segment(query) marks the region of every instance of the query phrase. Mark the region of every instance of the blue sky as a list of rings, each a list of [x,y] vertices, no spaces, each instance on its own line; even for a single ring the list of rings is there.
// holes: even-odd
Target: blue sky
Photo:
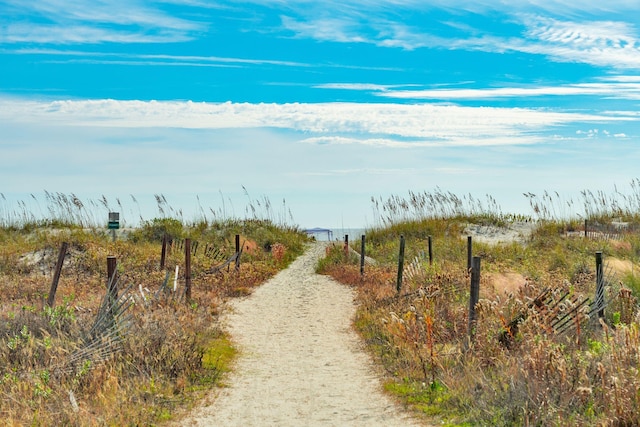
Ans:
[[[122,213],[131,222],[139,207],[146,219],[158,215],[154,194],[161,194],[188,219],[198,215],[200,207],[244,216],[248,200],[267,197],[275,207],[284,204],[298,226],[373,226],[372,199],[440,188],[460,195],[493,196],[505,212],[530,213],[525,192],[557,191],[569,198],[583,190],[614,192],[640,176],[640,11],[636,0],[582,1],[406,0],[329,1],[81,0],[0,0],[0,179],[5,213],[13,202],[50,192],[74,193],[80,197],[137,200],[138,205]]]

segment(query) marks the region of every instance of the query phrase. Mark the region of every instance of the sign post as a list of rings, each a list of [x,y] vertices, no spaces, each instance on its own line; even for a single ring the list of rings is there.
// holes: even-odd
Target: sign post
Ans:
[[[117,240],[116,239],[116,235],[115,230],[119,229],[120,228],[119,219],[119,213],[117,212],[109,212],[108,221],[108,229],[111,230],[113,241]]]

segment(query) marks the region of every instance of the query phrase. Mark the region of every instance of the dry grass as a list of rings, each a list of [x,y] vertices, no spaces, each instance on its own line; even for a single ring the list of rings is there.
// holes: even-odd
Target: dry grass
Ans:
[[[185,226],[177,220],[163,220],[148,222],[124,239],[113,242],[108,234],[75,227],[0,229],[0,402],[0,416],[3,425],[151,425],[169,419],[181,408],[185,408],[216,384],[233,351],[215,324],[224,299],[247,294],[282,268],[301,251],[306,237],[292,229],[277,227],[267,221],[253,220]],[[213,244],[228,256],[233,253],[235,233],[245,236],[251,250],[243,253],[239,272],[232,265],[212,275],[205,272],[219,262],[205,255],[202,245],[192,257],[192,301],[184,301],[184,252],[174,248],[166,259],[166,272],[159,269],[161,244],[157,236],[170,229],[178,237],[190,237],[196,242]],[[95,321],[106,293],[106,257],[117,256],[120,291],[131,286],[124,303],[127,312],[119,320],[113,344],[102,344],[103,354],[91,349],[88,331]],[[70,244],[53,309],[45,305],[59,246],[63,240]],[[286,249],[274,254],[262,248],[276,244]],[[175,265],[180,266],[177,292],[173,292]],[[160,290],[170,271],[167,289]]]
[[[397,394],[419,411],[439,418],[450,425],[604,425],[627,426],[640,424],[640,375],[640,327],[638,313],[636,279],[619,277],[607,287],[605,317],[599,321],[595,315],[587,319],[582,308],[572,314],[572,298],[581,296],[593,298],[595,290],[595,251],[603,251],[605,259],[625,260],[625,266],[635,261],[639,236],[627,233],[622,241],[593,240],[582,237],[568,237],[564,226],[545,221],[524,245],[474,245],[474,255],[482,256],[481,299],[476,307],[478,318],[471,341],[468,328],[469,280],[464,253],[464,236],[453,232],[470,217],[441,219],[441,224],[420,220],[394,224],[393,229],[376,229],[365,251],[379,262],[378,266],[367,266],[365,275],[360,277],[358,259],[345,259],[342,248],[335,247],[321,266],[322,271],[358,290],[359,306],[356,325],[371,350],[389,374],[388,390]],[[407,240],[408,259],[426,250],[425,234],[434,236],[434,265],[422,260],[423,274],[404,282],[401,294],[395,292],[399,234],[412,237]],[[569,329],[560,333],[551,326],[549,318],[530,303],[548,287],[558,295],[569,293],[558,309],[569,316]],[[519,284],[504,283],[505,279],[516,277]]]

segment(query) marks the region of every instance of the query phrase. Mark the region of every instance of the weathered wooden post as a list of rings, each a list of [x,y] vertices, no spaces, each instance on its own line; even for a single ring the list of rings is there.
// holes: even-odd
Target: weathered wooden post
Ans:
[[[53,307],[59,281],[61,274],[61,272],[68,247],[68,242],[63,242],[60,248],[52,282],[47,300],[47,304],[49,307]]]
[[[598,251],[595,255],[596,259],[596,293],[595,298],[596,306],[599,307],[598,314],[598,319],[604,318],[604,285],[603,260],[602,252]]]
[[[365,237],[364,233],[361,237],[361,250],[360,269],[360,274],[362,278],[364,276],[365,258]]]
[[[584,237],[587,238],[588,236],[588,221],[589,220],[585,219],[584,224]]]
[[[349,238],[348,234],[345,234],[344,247],[344,253],[345,261],[349,259]]]
[[[405,240],[404,235],[400,235],[400,243],[399,256],[398,267],[397,280],[396,289],[399,294],[402,286],[403,274],[404,255],[405,251]]]
[[[187,303],[190,303],[191,299],[191,239],[187,238],[185,241],[185,298]]]
[[[429,265],[432,265],[433,261],[432,242],[432,237],[430,234],[428,237],[428,249]]]
[[[110,296],[111,302],[115,302],[118,298],[117,269],[117,258],[114,256],[107,256],[107,265],[108,287],[108,291]]]
[[[239,272],[240,266],[240,255],[241,251],[240,242],[240,235],[236,233],[235,238],[235,251],[236,255],[235,264],[235,270]]]
[[[469,273],[472,267],[472,236],[469,235],[467,238],[467,272]]]
[[[481,258],[477,256],[472,259],[470,293],[468,329],[469,337],[471,340],[475,334],[477,318],[475,308],[479,300],[480,276]]]
[[[168,238],[166,232],[163,236],[161,254],[160,264],[160,268],[162,271],[165,267],[166,256],[167,252],[167,248]]]

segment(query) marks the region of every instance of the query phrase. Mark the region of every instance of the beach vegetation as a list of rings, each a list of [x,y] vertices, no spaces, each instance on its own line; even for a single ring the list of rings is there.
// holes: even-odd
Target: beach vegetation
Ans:
[[[36,198],[13,210],[0,210],[0,415],[3,425],[155,425],[174,418],[195,404],[213,387],[219,386],[235,355],[235,349],[217,324],[222,305],[230,298],[247,295],[301,253],[308,238],[294,226],[274,223],[269,217],[272,213],[253,210],[249,218],[200,217],[188,222],[159,195],[159,216],[117,231],[115,241],[100,216],[119,205],[103,198],[98,199],[99,214],[88,208],[95,205],[70,195],[47,193],[46,201],[39,203],[43,218],[36,207]],[[112,321],[104,306],[107,294],[107,259],[110,255],[117,258],[119,298]],[[64,241],[68,246],[53,304],[47,304],[59,250]],[[185,298],[185,238],[191,239],[191,301]],[[238,270],[234,261],[219,269],[235,252],[235,235],[240,236],[242,254]],[[171,237],[164,268],[160,268],[162,241],[165,236]]]
[[[385,388],[419,413],[447,425],[639,425],[640,316],[638,310],[638,243],[640,236],[640,212],[638,182],[632,182],[632,195],[583,192],[582,215],[575,214],[575,204],[550,191],[539,197],[527,193],[533,211],[528,215],[506,215],[490,200],[484,204],[470,197],[458,197],[436,188],[435,192],[373,201],[379,222],[366,233],[366,254],[377,262],[367,264],[362,275],[358,258],[340,256],[345,250],[337,243],[319,269],[354,288],[359,304],[354,324],[375,359],[388,375]],[[468,268],[467,237],[473,233],[472,253],[481,259],[480,300],[475,306],[476,320],[469,323],[470,274]],[[603,253],[604,304],[602,312],[593,309],[596,296],[596,255]],[[398,293],[398,268],[400,235],[405,239],[404,276]],[[520,230],[504,241],[498,235],[509,230]],[[426,256],[431,238],[433,258]]]

